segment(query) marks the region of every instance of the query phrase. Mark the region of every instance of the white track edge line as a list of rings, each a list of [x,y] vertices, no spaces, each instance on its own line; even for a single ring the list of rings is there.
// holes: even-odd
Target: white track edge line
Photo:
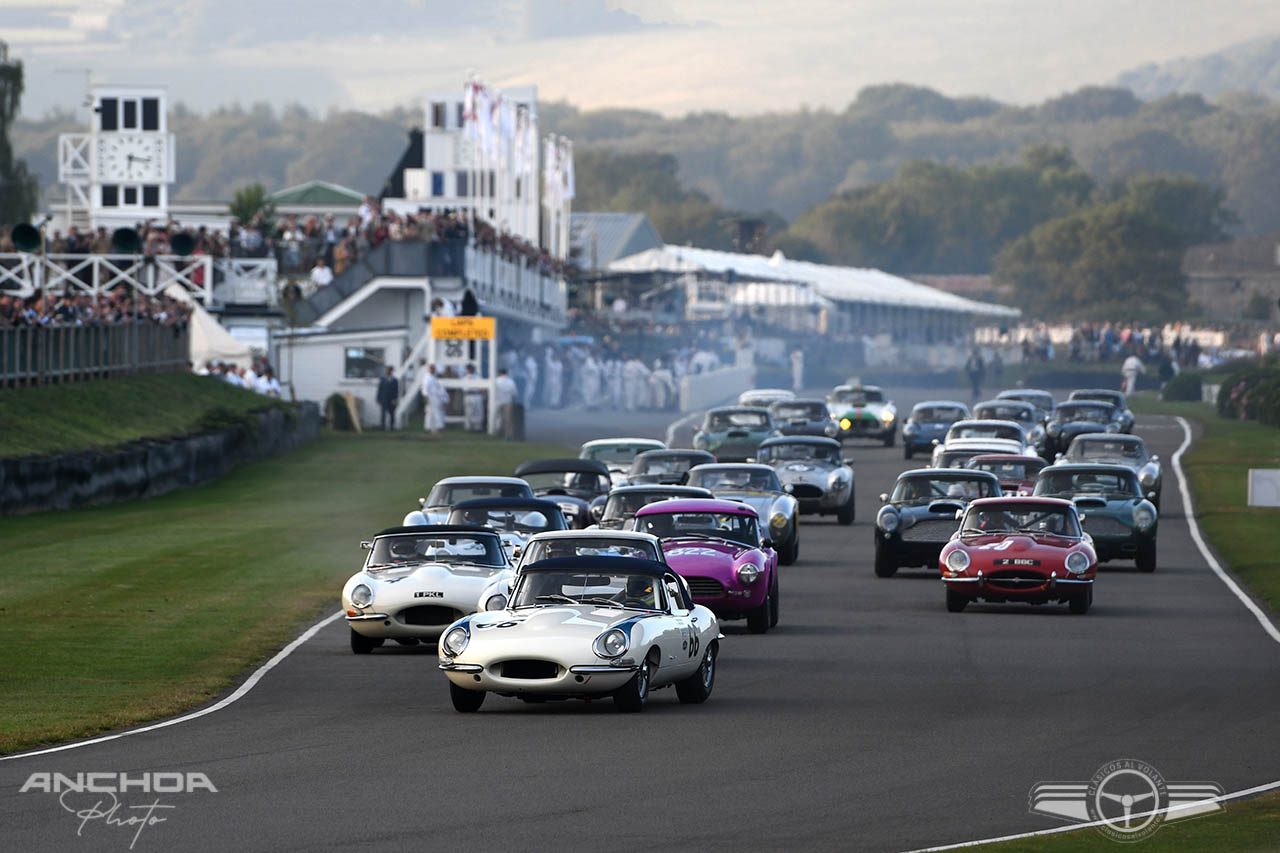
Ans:
[[[1280,643],[1280,632],[1267,615],[1221,566],[1208,547],[1201,533],[1199,524],[1194,511],[1187,481],[1181,463],[1181,457],[1192,441],[1192,433],[1188,422],[1181,416],[1175,417],[1184,432],[1183,442],[1171,459],[1177,477],[1187,523],[1192,537],[1205,561],[1216,575],[1250,612],[1274,642]]]
[[[338,611],[314,624],[279,651],[269,660],[252,673],[234,692],[210,706],[188,714],[141,727],[77,742],[0,757],[0,762],[9,761],[54,753],[111,741],[133,735],[156,730],[197,719],[225,708],[242,698],[271,670],[285,660],[288,656],[322,629],[342,616],[342,612]]]
[[[1111,821],[1103,820],[1070,824],[1048,829],[917,849],[910,853],[933,853],[982,845],[1002,843],[1034,837],[1054,835],[1107,825]],[[1264,793],[1280,787],[1280,780],[1235,792],[1192,802],[1174,805],[1162,810],[1154,810],[1132,815],[1133,819],[1202,807],[1207,803],[1220,803]]]
[[[1280,644],[1280,632],[1261,609],[1222,568],[1203,539],[1194,510],[1186,477],[1181,464],[1182,456],[1192,443],[1192,432],[1189,424],[1182,416],[1175,416],[1184,434],[1183,441],[1170,459],[1177,478],[1186,520],[1194,542],[1208,566],[1249,611],[1273,640]],[[918,849],[911,853],[930,853],[1063,833],[1103,825],[1107,821],[1095,821],[1088,823],[1079,823],[1023,833]],[[1171,807],[1169,812],[1198,805],[1207,802],[1223,802],[1279,788],[1280,780],[1195,803]]]

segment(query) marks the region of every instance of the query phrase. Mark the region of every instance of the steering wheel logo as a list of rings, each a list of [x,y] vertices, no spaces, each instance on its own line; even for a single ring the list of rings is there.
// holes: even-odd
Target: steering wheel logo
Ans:
[[[1130,842],[1142,840],[1156,832],[1165,819],[1165,812],[1169,805],[1168,786],[1160,772],[1145,762],[1132,759],[1123,759],[1106,763],[1095,772],[1088,785],[1085,802],[1091,820],[1103,822],[1098,831],[1115,841]]]

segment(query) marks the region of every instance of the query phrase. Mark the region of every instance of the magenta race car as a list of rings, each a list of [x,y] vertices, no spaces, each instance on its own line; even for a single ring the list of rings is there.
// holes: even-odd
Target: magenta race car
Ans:
[[[667,563],[686,580],[695,603],[709,608],[721,620],[746,619],[750,632],[764,633],[777,624],[779,609],[778,558],[770,540],[763,538],[757,512],[746,504],[733,501],[702,499],[673,499],[650,504],[638,510],[633,520],[633,530],[650,533],[660,538]]]

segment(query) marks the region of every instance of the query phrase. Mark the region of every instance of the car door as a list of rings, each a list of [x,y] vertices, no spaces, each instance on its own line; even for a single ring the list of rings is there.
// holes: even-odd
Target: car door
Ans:
[[[701,632],[692,620],[691,600],[686,598],[680,582],[672,572],[663,576],[663,585],[669,615],[669,626],[660,642],[664,655],[662,668],[667,670],[662,683],[681,680],[693,672],[699,664],[702,641]]]

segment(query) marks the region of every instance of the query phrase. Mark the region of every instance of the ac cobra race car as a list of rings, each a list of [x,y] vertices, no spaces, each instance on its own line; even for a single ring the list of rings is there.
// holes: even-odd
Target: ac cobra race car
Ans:
[[[785,436],[768,439],[760,446],[758,461],[774,468],[784,490],[798,501],[800,514],[836,515],[840,525],[851,525],[855,519],[854,473],[851,460],[842,459],[842,444],[834,439],[815,436]]]

